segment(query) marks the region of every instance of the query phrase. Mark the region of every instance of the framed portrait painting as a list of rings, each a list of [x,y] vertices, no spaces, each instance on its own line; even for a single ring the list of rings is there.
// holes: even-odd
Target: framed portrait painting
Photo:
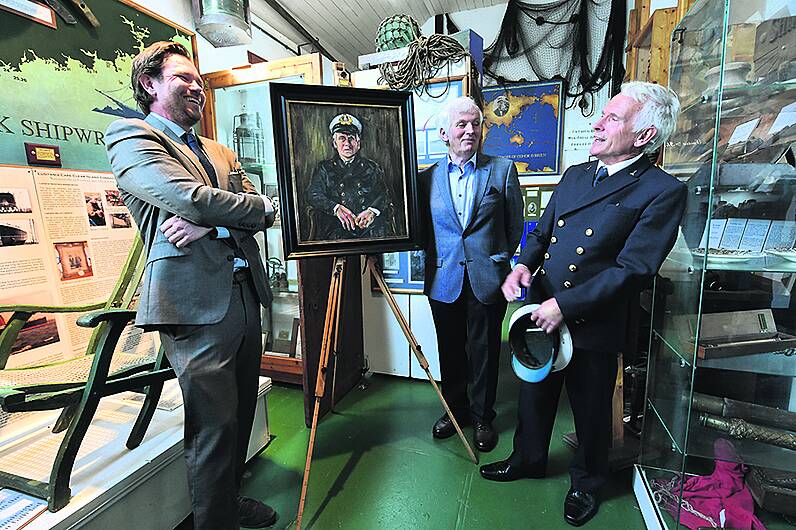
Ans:
[[[412,94],[403,92],[310,85],[272,83],[270,85],[284,246],[287,259],[310,257],[394,252],[418,248],[421,228],[418,221],[416,149]]]

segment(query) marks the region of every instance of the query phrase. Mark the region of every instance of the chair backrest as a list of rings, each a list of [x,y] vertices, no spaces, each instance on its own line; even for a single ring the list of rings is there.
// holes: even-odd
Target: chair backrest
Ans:
[[[0,370],[5,368],[19,333],[33,314],[40,313],[77,313],[100,309],[119,308],[132,309],[135,304],[137,291],[145,266],[147,257],[141,237],[136,233],[125,264],[121,270],[117,281],[109,296],[106,300],[84,305],[70,306],[0,305],[0,312],[13,312],[0,333]],[[97,342],[102,330],[108,324],[104,322],[94,329],[85,351],[89,353],[96,351]]]

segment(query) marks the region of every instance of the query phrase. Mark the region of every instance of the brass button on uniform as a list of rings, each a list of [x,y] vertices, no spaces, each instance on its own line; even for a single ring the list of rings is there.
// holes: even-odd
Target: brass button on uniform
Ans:
[[[583,247],[578,247],[576,248],[576,252],[579,256],[580,255],[584,254],[585,250]]]
[[[566,280],[568,281],[564,281],[563,286],[568,289],[569,287],[570,289],[572,285],[570,281]]]
[[[571,272],[576,272],[577,270],[577,266],[574,264],[570,264],[568,267]]]
[[[588,228],[585,230],[585,234],[587,237],[591,237],[593,234],[594,233],[592,228]]]
[[[545,269],[541,268],[540,268],[539,272],[541,275],[545,275],[546,273]]]
[[[562,227],[565,226],[565,222],[564,219],[559,219],[557,223],[558,227]]]
[[[550,240],[551,243],[553,244],[557,243],[557,239],[556,236],[552,236]]]
[[[550,258],[550,254],[549,253],[545,253],[544,255],[544,259],[547,260],[551,259]]]

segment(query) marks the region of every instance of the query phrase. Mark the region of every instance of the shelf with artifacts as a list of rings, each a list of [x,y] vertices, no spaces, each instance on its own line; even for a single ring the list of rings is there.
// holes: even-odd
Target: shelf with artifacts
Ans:
[[[688,194],[678,242],[664,264],[654,285],[646,403],[640,455],[634,477],[634,490],[648,528],[671,528],[720,525],[720,516],[703,505],[689,504],[693,477],[706,482],[719,465],[744,487],[743,466],[750,466],[759,479],[772,467],[796,480],[796,208],[796,47],[791,46],[796,29],[796,4],[762,0],[698,0],[672,32],[669,85],[680,97],[683,107],[674,133],[664,152],[663,167],[687,185]],[[791,502],[771,502],[770,487],[762,481],[747,481],[759,506],[754,513],[768,526],[783,515],[796,515],[796,489],[790,490]]]

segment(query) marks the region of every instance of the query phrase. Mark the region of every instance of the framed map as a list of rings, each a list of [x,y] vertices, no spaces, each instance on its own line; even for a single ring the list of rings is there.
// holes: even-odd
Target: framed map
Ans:
[[[542,82],[510,84],[483,88],[484,104],[484,118],[482,151],[488,155],[505,157],[513,160],[520,175],[556,175],[561,173],[561,162],[563,123],[563,81],[547,81]]]

